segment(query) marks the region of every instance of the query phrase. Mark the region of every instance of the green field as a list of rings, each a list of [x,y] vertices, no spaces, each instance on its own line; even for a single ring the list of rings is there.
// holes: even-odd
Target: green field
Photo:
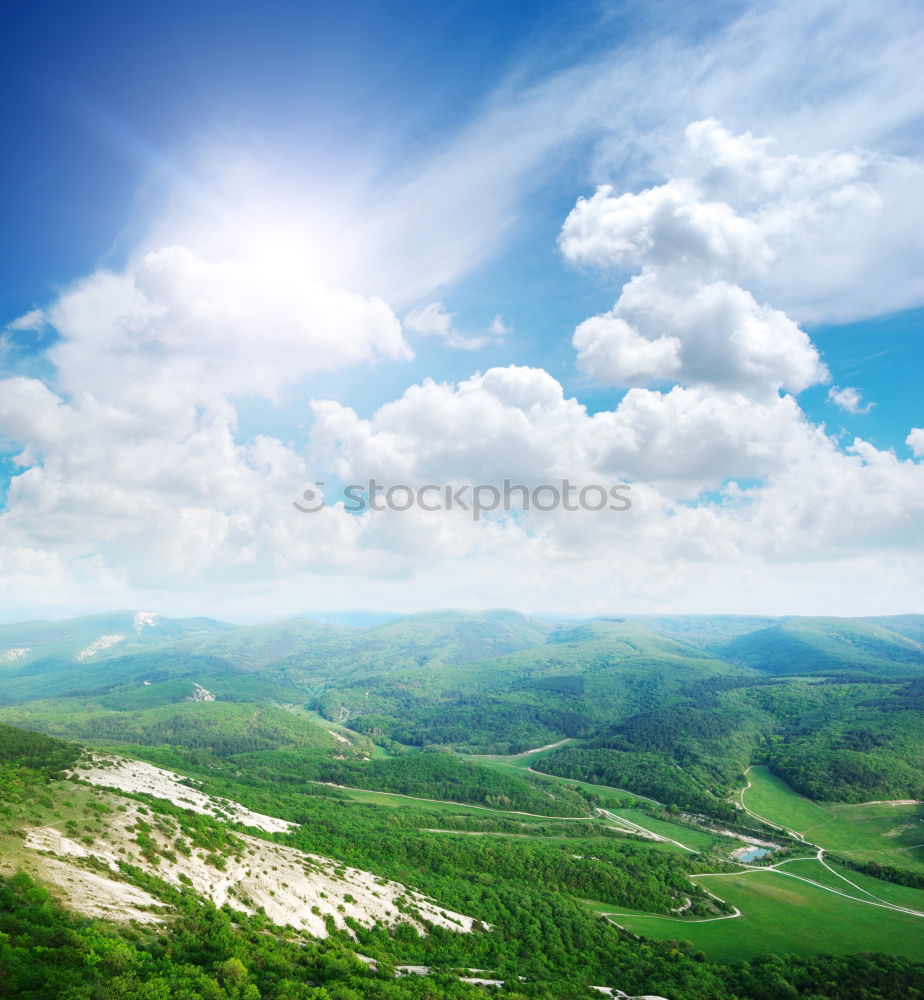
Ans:
[[[552,775],[542,775],[563,785],[593,793],[601,798],[604,807],[618,816],[623,817],[651,832],[677,842],[693,851],[709,852],[716,843],[732,843],[726,838],[653,817],[637,808],[624,808],[615,804],[629,800],[641,806],[652,804],[652,800],[623,789]],[[514,756],[486,755],[470,755],[465,758],[495,769],[510,768],[525,770],[529,768],[531,762],[549,752],[553,752],[553,748],[542,748],[538,750]],[[682,850],[674,845],[661,843],[663,849]],[[576,740],[566,740],[562,744],[575,744]]]
[[[542,775],[564,785],[598,795],[606,809],[662,837],[675,841],[693,851],[709,853],[717,844],[729,848],[739,845],[731,839],[651,816],[639,808],[627,808],[616,804],[629,800],[643,807],[656,803],[652,800],[623,789],[552,775]],[[511,768],[522,770],[528,769],[533,761],[551,752],[559,747],[548,747],[514,756],[490,755],[472,755],[465,758],[496,769]],[[682,850],[674,845],[661,843],[661,849]],[[567,739],[560,745],[574,745],[580,741]]]
[[[782,863],[779,867],[780,871],[806,877],[840,891],[849,893],[860,898],[871,898],[924,912],[924,890],[895,884],[860,873],[826,859],[827,863],[837,874],[827,870],[813,859],[800,859]],[[845,878],[860,890],[852,889],[844,880]]]
[[[773,871],[753,871],[732,875],[696,876],[697,883],[741,910],[741,917],[697,922],[682,919],[638,914],[608,914],[614,921],[634,933],[654,938],[689,941],[713,960],[725,962],[745,960],[761,954],[794,954],[802,956],[876,951],[924,960],[924,918],[852,900]]]
[[[420,798],[396,793],[337,786],[337,796],[359,802],[395,808],[411,808],[424,811],[433,811],[441,813],[478,814],[518,820],[531,819],[544,822],[585,822],[589,824],[598,825],[601,821],[596,817],[585,816],[569,817],[560,817],[523,813],[474,804],[457,803],[446,800]]]
[[[746,808],[754,814],[772,823],[798,833],[812,843],[859,862],[872,862],[924,872],[924,807],[920,803],[909,805],[890,805],[886,803],[870,803],[854,805],[835,803],[816,803],[798,794],[763,766],[754,766],[749,771],[751,786],[744,791],[742,801]]]
[[[578,745],[581,741],[574,739],[563,739],[553,744],[512,755],[486,754],[480,754],[470,755],[473,760],[486,764],[495,763],[520,769],[529,769],[534,762],[562,747],[567,746]]]
[[[692,850],[700,852],[709,852],[714,845],[722,844],[728,847],[739,846],[737,842],[725,837],[653,817],[640,810],[634,809],[616,809],[614,813],[656,834],[679,842]]]
[[[749,812],[774,824],[811,839],[810,832],[830,822],[833,818],[832,814],[819,804],[795,792],[765,766],[752,766],[747,775],[750,785],[742,794],[742,803]]]

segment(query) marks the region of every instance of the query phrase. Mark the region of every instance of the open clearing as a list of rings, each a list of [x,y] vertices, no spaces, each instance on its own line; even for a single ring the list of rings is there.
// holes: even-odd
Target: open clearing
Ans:
[[[924,890],[894,884],[859,873],[826,858],[825,861],[832,871],[827,870],[812,859],[799,859],[782,863],[777,866],[779,871],[800,875],[842,891],[850,892],[860,898],[876,899],[895,905],[918,910],[924,912]],[[845,884],[845,878],[861,891],[852,890]]]
[[[860,903],[774,871],[753,869],[737,874],[695,876],[697,883],[725,900],[740,911],[740,917],[697,921],[647,914],[605,911],[612,920],[632,932],[652,938],[689,941],[711,959],[732,962],[767,953],[809,955],[829,953],[846,954],[862,951],[879,951],[924,960],[924,919],[897,911]]]
[[[508,755],[489,754],[485,755],[481,754],[471,755],[472,759],[484,763],[498,763],[524,770],[529,770],[533,762],[562,747],[579,743],[580,741],[566,738],[553,743],[516,754]]]
[[[618,809],[614,812],[619,816],[673,842],[677,842],[692,851],[707,852],[716,844],[730,844],[732,839],[653,817],[638,809]]]
[[[924,872],[924,806],[918,803],[869,803],[854,805],[835,803],[816,803],[798,794],[764,766],[754,766],[748,771],[749,786],[742,794],[743,805],[754,815],[799,834],[805,839],[830,851],[860,862],[872,862]]]

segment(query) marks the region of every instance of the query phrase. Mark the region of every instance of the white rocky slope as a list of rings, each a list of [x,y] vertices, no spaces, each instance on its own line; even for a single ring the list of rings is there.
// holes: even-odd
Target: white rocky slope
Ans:
[[[405,886],[320,856],[245,834],[233,833],[236,848],[217,857],[204,849],[192,846],[175,817],[152,813],[139,802],[109,793],[106,839],[77,840],[54,825],[27,830],[25,844],[38,854],[43,876],[60,887],[73,906],[83,912],[118,919],[161,920],[150,908],[159,908],[155,898],[104,874],[106,868],[118,877],[120,862],[135,866],[179,888],[184,884],[220,906],[226,904],[249,914],[261,908],[274,924],[292,927],[320,937],[327,936],[329,918],[339,928],[347,928],[347,917],[368,928],[378,922],[391,926],[405,922],[425,933],[425,922],[461,932],[471,932],[479,921],[441,907],[434,901]],[[270,832],[283,832],[297,826],[284,820],[255,813],[230,800],[211,798],[183,783],[184,779],[169,771],[130,759],[95,756],[73,771],[74,775],[91,783],[166,799],[193,812],[233,820]]]
[[[214,702],[216,699],[214,694],[199,684],[194,682],[194,692],[184,700],[188,702]]]
[[[41,881],[55,886],[58,894],[69,908],[85,916],[120,921],[131,920],[147,924],[158,924],[164,922],[161,914],[165,909],[161,901],[144,890],[94,871],[85,869],[78,864],[45,854],[36,858],[31,870]]]
[[[220,797],[208,796],[194,787],[196,783],[167,770],[142,762],[113,755],[89,755],[71,773],[80,779],[96,786],[114,788],[122,791],[146,794],[172,802],[176,805],[194,812],[236,822],[268,832],[285,832],[296,827],[297,824],[251,811],[241,804]]]
[[[67,859],[95,859],[117,873],[120,861],[134,865],[180,888],[184,883],[219,906],[226,904],[251,915],[261,907],[274,924],[293,927],[323,938],[329,931],[324,917],[331,917],[338,928],[345,928],[347,916],[363,925],[408,923],[425,932],[421,920],[463,932],[471,932],[475,923],[472,918],[440,908],[434,902],[400,884],[354,868],[340,866],[333,860],[242,834],[234,834],[243,846],[238,856],[224,856],[222,869],[207,860],[209,852],[195,847],[189,856],[173,852],[174,860],[160,855],[154,863],[135,839],[139,820],[154,828],[146,835],[160,848],[170,849],[175,839],[183,833],[173,818],[139,813],[139,803],[128,800],[126,811],[117,813],[109,823],[106,839],[89,845],[72,839],[53,826],[28,830],[25,846],[55,857]]]
[[[135,632],[140,633],[146,626],[154,628],[157,624],[157,620],[160,616],[152,612],[138,611],[133,614],[133,628]]]
[[[120,633],[103,635],[93,641],[83,649],[77,652],[74,656],[74,661],[83,661],[125,640],[126,636]]]
[[[0,652],[0,663],[13,663],[25,657],[30,651],[30,647],[16,647]]]

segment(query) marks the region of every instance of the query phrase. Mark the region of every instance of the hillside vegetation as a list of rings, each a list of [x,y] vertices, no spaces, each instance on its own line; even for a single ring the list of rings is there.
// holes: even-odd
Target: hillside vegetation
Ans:
[[[399,811],[352,801],[297,775],[293,750],[260,751],[261,769],[240,771],[236,760],[190,751],[147,749],[185,763],[189,778],[175,777],[173,789],[196,788],[219,808],[214,816],[192,813],[179,801],[96,788],[55,777],[80,749],[53,739],[5,730],[2,744],[28,785],[0,784],[0,802],[13,824],[0,830],[0,979],[4,997],[39,1000],[50,995],[75,1000],[144,1000],[173,997],[195,1000],[483,999],[486,980],[507,984],[503,994],[517,1000],[573,1000],[597,986],[682,1000],[764,1000],[770,995],[817,997],[860,995],[878,1000],[919,995],[924,967],[890,943],[893,954],[736,959],[718,963],[675,941],[639,940],[598,915],[597,907],[662,914],[668,920],[685,896],[691,937],[703,918],[732,914],[694,881],[723,863],[612,834],[603,821],[549,823],[502,812],[468,816],[410,802]],[[272,833],[228,825],[221,815],[271,808],[291,826]],[[93,765],[105,781],[105,758]],[[416,754],[407,759],[441,759],[441,755]],[[490,833],[507,825],[519,833]],[[465,834],[474,822],[481,835]],[[131,761],[118,765],[129,776]]]
[[[409,776],[410,763],[364,766],[357,758],[435,747],[466,754],[514,754],[567,739],[570,743],[536,763],[537,771],[620,787],[683,808],[730,820],[747,765],[765,761],[798,790],[814,798],[854,802],[890,798],[919,798],[924,788],[924,732],[920,711],[924,666],[924,617],[910,615],[879,619],[646,616],[555,625],[509,611],[420,613],[366,628],[295,619],[240,629],[198,619],[168,624],[152,615],[140,619],[144,648],[115,655],[116,645],[94,654],[100,661],[75,660],[74,645],[32,663],[6,663],[0,718],[68,738],[146,745],[169,744],[223,756],[288,748],[315,748],[317,756],[304,764],[319,781],[443,796],[448,783],[438,774]],[[90,646],[136,618],[129,612],[51,625],[44,643],[41,623],[7,627],[9,637],[52,651],[66,634]],[[341,743],[312,714],[352,733]],[[216,702],[199,706],[193,699],[204,689]],[[535,790],[520,787],[517,801],[530,802]],[[282,704],[307,712],[303,719]]]
[[[873,619],[798,618],[745,634],[718,648],[719,653],[732,662],[775,674],[825,674],[851,672],[887,676],[920,674],[924,669],[924,646],[908,634],[921,634],[912,625],[918,616],[903,616],[901,620],[885,619],[880,623]]]

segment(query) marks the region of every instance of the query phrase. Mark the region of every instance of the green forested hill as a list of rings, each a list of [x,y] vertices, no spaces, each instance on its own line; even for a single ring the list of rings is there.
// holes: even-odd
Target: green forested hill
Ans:
[[[735,812],[730,800],[732,790],[743,784],[745,772],[760,742],[778,726],[773,716],[744,701],[701,688],[697,698],[679,698],[671,704],[632,716],[604,734],[579,746],[565,747],[547,755],[535,765],[537,769],[552,774],[626,788],[666,803],[731,819]]]
[[[733,639],[779,623],[780,619],[764,616],[742,615],[658,615],[648,615],[632,616],[629,620],[636,621],[659,633],[700,648],[711,650]]]
[[[574,778],[590,779],[723,816],[749,762],[765,759],[796,788],[813,797],[851,801],[919,795],[924,747],[915,677],[924,677],[923,615],[865,619],[662,616],[599,619],[556,625],[506,610],[476,613],[443,611],[416,614],[363,629],[294,619],[238,629],[201,619],[170,623],[151,615],[138,620],[145,646],[116,655],[119,643],[77,661],[73,649],[103,629],[135,626],[136,612],[61,623],[6,626],[6,636],[47,650],[41,660],[5,666],[0,689],[0,718],[81,739],[204,747],[234,746],[246,737],[251,751],[276,745],[292,721],[244,733],[239,728],[246,713],[280,704],[304,706],[389,751],[434,746],[475,754],[511,754],[570,738],[572,743],[547,757],[541,767]],[[240,704],[218,724],[222,709],[190,706],[201,687],[221,705]]]
[[[903,616],[899,619],[876,619],[797,618],[743,635],[719,647],[717,653],[732,662],[775,674],[826,674],[852,672],[885,676],[924,674],[924,646],[911,636],[918,633],[920,616]]]
[[[766,758],[776,773],[809,798],[856,803],[880,799],[924,799],[924,678],[901,683],[804,685],[754,692],[753,697],[785,722],[766,748]]]
[[[768,762],[794,789],[811,798],[855,803],[881,799],[924,798],[924,680],[866,683],[831,679],[820,683],[798,680],[741,680],[695,685],[668,705],[635,715],[593,739],[546,754],[534,767],[549,773],[623,787],[688,808],[726,815],[733,792],[743,784],[746,767],[755,760]]]
[[[399,670],[430,671],[442,665],[460,666],[543,644],[551,627],[514,612],[496,611],[483,613],[437,612],[414,615],[374,628],[323,625],[308,619],[292,619],[243,628],[223,626],[211,630],[192,626],[185,632],[164,632],[164,639],[149,639],[140,650],[133,634],[123,630],[132,613],[77,620],[75,636],[64,642],[60,635],[67,630],[59,623],[49,627],[47,643],[30,646],[27,656],[42,648],[48,651],[38,663],[18,656],[13,641],[39,643],[43,625],[7,626],[10,649],[0,648],[0,659],[10,657],[0,698],[8,703],[59,694],[98,693],[129,681],[160,681],[180,677],[217,684],[233,675],[254,674],[234,678],[236,690],[284,699],[293,685],[326,684],[350,677],[393,673]],[[93,643],[121,636],[125,637],[83,659],[76,658]]]
[[[19,766],[47,775],[54,775],[73,764],[81,752],[77,745],[49,737],[44,734],[0,723],[0,764]]]
[[[905,614],[862,619],[871,624],[881,627],[919,643],[924,644],[924,615],[916,614]]]
[[[0,668],[14,675],[24,667],[32,667],[32,672],[60,666],[63,662],[92,664],[114,655],[193,637],[212,636],[236,629],[234,625],[207,618],[172,619],[145,612],[117,611],[56,622],[38,621],[0,625]]]
[[[652,656],[660,654],[671,657],[690,658],[708,658],[696,646],[661,633],[647,623],[621,619],[595,619],[582,624],[566,626],[555,630],[549,637],[549,644],[576,644],[588,642],[609,642],[614,652],[621,649],[628,656]]]
[[[347,684],[329,686],[317,699],[318,706],[331,718],[348,719],[361,731],[381,734],[399,742],[420,745],[428,743],[450,744],[469,752],[511,753],[566,736],[589,736],[608,723],[673,699],[684,686],[711,677],[725,677],[742,671],[635,623],[596,622],[554,631],[545,644],[478,663],[443,666],[437,671],[411,671],[399,668],[376,676],[358,676]]]
[[[38,702],[7,710],[4,717],[17,726],[32,726],[57,736],[73,740],[148,745],[178,745],[192,749],[205,749],[220,756],[283,747],[309,747],[329,751],[353,745],[342,743],[326,729],[290,712],[273,706],[242,702],[185,702],[137,710],[115,711],[95,702],[82,700],[79,707],[67,699]],[[371,750],[371,744],[357,736],[357,750]]]

